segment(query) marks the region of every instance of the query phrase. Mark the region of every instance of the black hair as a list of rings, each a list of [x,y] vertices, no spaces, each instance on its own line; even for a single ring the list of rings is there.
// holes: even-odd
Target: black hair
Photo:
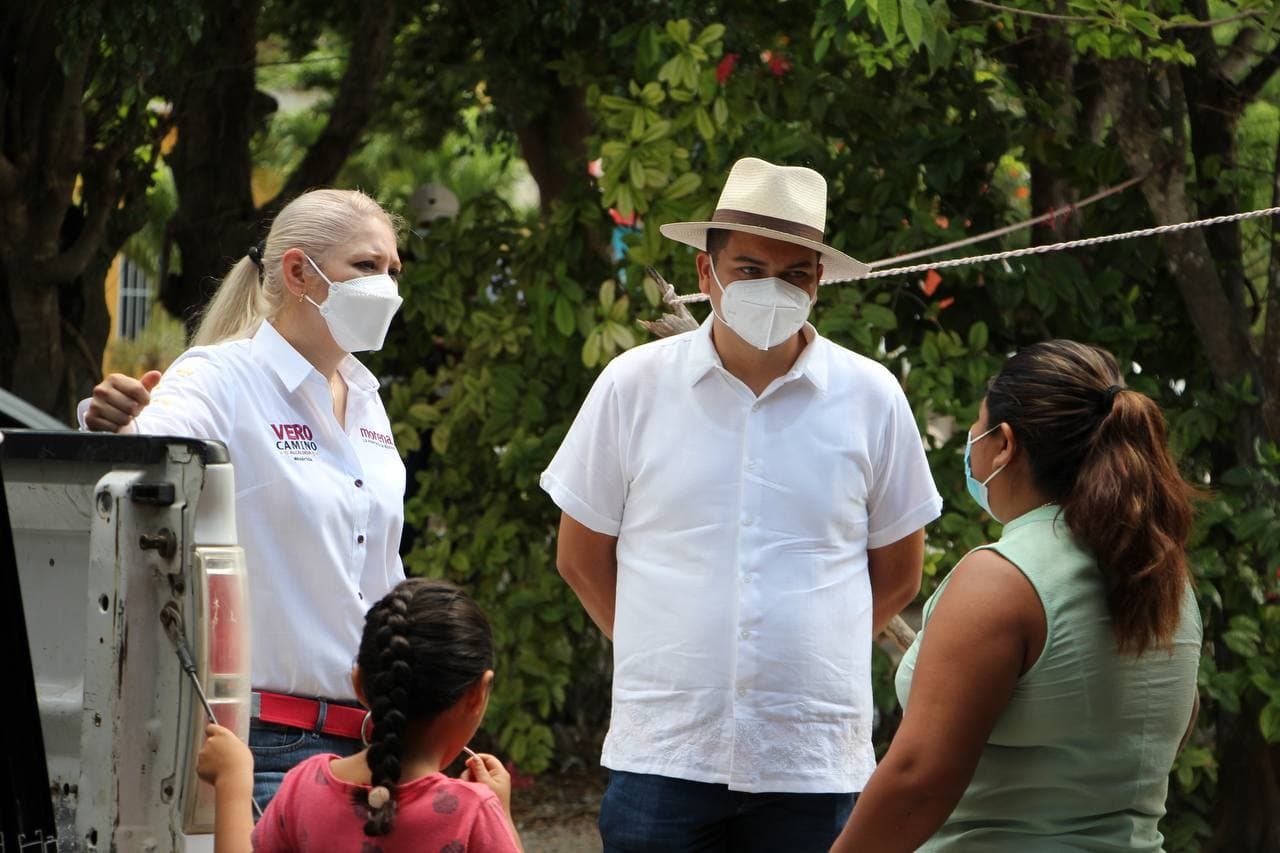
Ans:
[[[371,773],[371,790],[383,787],[389,796],[370,802],[370,791],[359,787],[353,797],[357,805],[367,809],[366,836],[386,835],[393,827],[396,805],[396,788],[400,780],[406,727],[409,722],[430,720],[452,706],[495,665],[491,625],[474,600],[458,587],[446,581],[411,578],[400,583],[368,611],[357,658],[373,728],[366,759]]]
[[[1106,582],[1108,608],[1118,649],[1140,653],[1151,646],[1167,646],[1177,625],[1190,576],[1185,551],[1194,520],[1192,501],[1199,493],[1182,478],[1168,446],[1165,419],[1158,405],[1143,393],[1125,387],[1114,357],[1102,349],[1060,338],[1025,347],[1009,359],[990,384],[987,396],[988,427],[1007,422],[1028,457],[1035,486],[1047,497],[1060,504],[1067,526],[1095,557]]]
[[[717,261],[718,255],[728,243],[732,229],[711,228],[706,231],[705,242],[705,251],[710,255],[713,262]],[[822,255],[815,250],[816,257],[815,263],[820,264]]]

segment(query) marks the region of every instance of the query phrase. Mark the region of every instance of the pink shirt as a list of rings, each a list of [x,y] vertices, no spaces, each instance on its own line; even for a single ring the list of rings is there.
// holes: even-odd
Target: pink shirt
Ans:
[[[259,853],[278,851],[350,851],[354,853],[393,853],[406,850],[425,853],[463,853],[467,851],[516,851],[520,850],[497,796],[488,787],[435,773],[398,787],[398,807],[392,831],[386,836],[372,837],[364,835],[365,810],[352,804],[352,792],[364,786],[341,781],[332,774],[329,763],[339,756],[324,753],[306,760],[291,770],[252,833],[253,849]]]

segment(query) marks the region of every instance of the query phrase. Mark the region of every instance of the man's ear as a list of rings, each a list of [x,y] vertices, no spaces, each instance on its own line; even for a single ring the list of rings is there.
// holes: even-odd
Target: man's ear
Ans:
[[[711,268],[713,261],[709,253],[704,251],[699,253],[696,257],[695,261],[698,274],[700,292],[709,296],[710,295],[712,282],[711,275]]]

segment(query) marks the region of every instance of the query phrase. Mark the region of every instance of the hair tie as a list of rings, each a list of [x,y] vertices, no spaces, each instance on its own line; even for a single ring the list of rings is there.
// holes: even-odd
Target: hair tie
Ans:
[[[263,260],[263,248],[260,242],[250,246],[246,253],[248,257],[255,265],[258,269],[258,274],[260,283],[264,280],[265,268]]]
[[[369,806],[374,809],[381,809],[390,801],[390,790],[385,786],[380,785],[371,788],[368,793],[367,801]]]
[[[1112,410],[1114,405],[1114,401],[1117,395],[1124,389],[1121,385],[1113,384],[1106,390],[1101,410],[1104,415],[1109,414]]]

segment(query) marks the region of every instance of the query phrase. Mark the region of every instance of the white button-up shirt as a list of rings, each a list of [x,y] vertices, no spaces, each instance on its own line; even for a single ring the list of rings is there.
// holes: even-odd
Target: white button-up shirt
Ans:
[[[237,534],[246,554],[251,620],[253,689],[355,702],[349,675],[368,608],[405,577],[398,551],[402,532],[405,467],[396,449],[375,376],[350,355],[338,367],[348,387],[345,431],[336,421],[327,380],[266,321],[252,338],[190,349],[172,364],[151,394],[151,402],[133,422],[140,433],[218,439],[228,446],[235,474]]]
[[[916,423],[899,384],[885,367],[827,341],[806,326],[807,345],[790,372],[771,383],[759,397],[723,367],[711,341],[709,321],[699,330],[644,345],[616,357],[600,375],[541,482],[558,506],[582,525],[618,539],[612,718],[601,761],[608,768],[721,784],[746,792],[849,792],[861,790],[874,767],[870,660],[872,603],[866,549],[890,545],[938,516],[941,508]]]

